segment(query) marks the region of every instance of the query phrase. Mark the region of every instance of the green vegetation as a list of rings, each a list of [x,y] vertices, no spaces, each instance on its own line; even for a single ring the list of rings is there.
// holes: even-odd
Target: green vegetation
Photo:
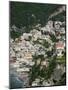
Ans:
[[[39,23],[42,25],[40,26],[44,26],[48,20],[49,16],[60,7],[63,5],[47,4],[38,4],[34,3],[16,2],[10,2],[10,26],[15,25],[17,27],[18,27],[19,30],[16,31],[12,30],[14,31],[10,31],[10,35],[12,39],[13,37],[14,41],[16,37],[17,38],[23,33],[29,33],[33,28],[33,27]],[[39,56],[35,55],[33,56],[33,60],[35,63],[31,68],[30,72],[29,73],[29,85],[33,84],[32,83],[35,79],[40,77],[41,78],[39,79],[44,78],[44,80],[48,80],[51,76],[53,72],[56,67],[57,61],[65,62],[66,58],[65,59],[66,54],[65,56],[66,53],[63,53],[65,54],[61,57],[53,56],[53,54],[54,50],[50,51],[45,52],[47,56],[48,64],[47,64],[48,66],[40,64],[45,60],[45,59],[44,55],[37,55]],[[43,48],[44,46],[46,50],[47,47],[47,51],[50,45],[50,43],[49,42],[45,40],[40,41],[38,41],[42,39],[37,39],[36,41],[32,41],[35,44],[40,44]],[[53,20],[55,21],[56,20],[64,21],[65,20],[65,16],[66,12],[64,12],[50,19]],[[57,82],[57,85],[62,85],[60,84],[64,85],[66,80],[65,75],[67,74],[64,74],[61,78],[59,82]],[[59,40],[57,40],[55,35],[51,34],[50,33],[50,37],[53,43],[57,42]],[[32,39],[31,35],[28,40],[25,41],[29,41],[33,40]],[[25,26],[24,30],[23,28],[22,31],[21,33],[20,31],[22,27],[23,27]],[[40,59],[39,63],[40,62],[38,65],[38,59],[39,61]],[[42,65],[42,69],[41,67]],[[42,83],[41,81],[40,83]],[[41,49],[40,50],[41,52]]]
[[[50,56],[50,59],[53,53],[52,51],[47,51],[48,59]]]
[[[50,36],[52,41],[54,42],[58,41],[57,40],[55,36],[56,35],[51,34]]]
[[[53,72],[56,66],[56,56],[55,56],[50,60],[48,68],[46,70],[45,75],[45,79],[49,79],[51,76],[51,75]]]
[[[33,66],[31,71],[30,72],[30,85],[35,79],[40,77],[41,78],[39,79],[44,78],[44,80],[46,80],[50,78],[52,73],[53,73],[53,71],[56,66],[56,56],[55,56],[50,60],[49,65],[46,69],[46,67],[44,67],[40,70],[41,65],[39,64],[38,66],[35,61],[35,65]],[[38,56],[39,57],[35,56],[34,57],[33,59],[37,61],[38,58],[41,58],[42,61],[43,56],[40,55],[40,57]]]
[[[32,42],[35,44],[42,44],[38,41],[40,40],[37,40]]]
[[[31,41],[32,37],[30,35],[29,37],[29,41]]]
[[[50,47],[49,46],[49,43],[45,40],[44,40],[42,45],[46,48]]]
[[[65,11],[53,17],[52,20],[55,21],[59,20],[60,21],[65,21],[66,12]]]
[[[38,23],[42,23],[40,24],[45,25],[46,21],[47,22],[49,15],[59,8],[59,7],[63,5],[48,4],[40,4],[32,3],[18,2],[10,2],[10,15],[11,19],[10,17],[10,23],[12,26],[14,23],[17,27],[21,27],[21,25],[28,27],[30,26],[28,25],[34,25]]]
[[[66,62],[66,56],[64,55],[60,57],[56,57],[57,61],[57,62],[65,64]]]
[[[44,42],[41,42],[43,43],[39,42],[39,40],[33,41],[34,43],[35,44],[40,44],[44,46],[46,48],[48,48],[50,44],[45,40],[41,40]]]
[[[58,56],[57,55],[57,60],[65,61],[65,57],[66,59],[65,55],[64,55],[60,57]]]
[[[11,39],[12,37],[15,41],[15,38],[18,38],[21,34],[21,33],[13,31],[11,31],[10,33]]]

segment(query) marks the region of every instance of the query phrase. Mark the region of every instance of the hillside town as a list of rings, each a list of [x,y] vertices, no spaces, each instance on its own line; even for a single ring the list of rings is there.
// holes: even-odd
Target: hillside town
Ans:
[[[65,64],[66,60],[66,28],[65,23],[66,25],[65,21],[61,22],[62,21],[58,21],[48,20],[48,21],[45,26],[41,26],[41,24],[34,25],[32,31],[31,29],[29,33],[22,33],[22,35],[18,36],[20,37],[14,39],[10,37],[10,49],[9,47],[10,57],[9,56],[10,62],[9,61],[10,70],[10,75],[15,74],[19,81],[20,79],[22,86],[23,87],[31,87],[42,86],[46,86],[63,85],[61,84],[60,83],[62,79],[66,79],[62,77],[65,75],[66,71],[66,62]],[[14,24],[11,29],[16,30],[16,26]],[[66,83],[62,84],[65,85],[65,84]]]

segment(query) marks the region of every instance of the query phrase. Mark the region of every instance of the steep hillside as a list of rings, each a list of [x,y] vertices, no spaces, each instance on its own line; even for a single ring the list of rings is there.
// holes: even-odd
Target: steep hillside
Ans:
[[[46,25],[45,24],[47,21],[50,15],[50,18],[52,14],[57,10],[59,10],[57,9],[63,6],[63,5],[49,4],[40,4],[36,3],[38,4],[34,3],[28,3],[14,2],[10,2],[10,25],[11,25],[15,24],[17,27],[21,27],[23,24],[23,26],[27,26],[28,28],[29,25],[38,24],[36,23],[41,23],[42,25]]]

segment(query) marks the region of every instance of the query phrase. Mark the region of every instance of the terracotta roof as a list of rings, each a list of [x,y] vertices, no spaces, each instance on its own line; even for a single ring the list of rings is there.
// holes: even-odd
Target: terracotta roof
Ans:
[[[58,42],[57,44],[56,42],[56,48],[61,48],[59,49],[64,48],[64,44],[62,42]]]

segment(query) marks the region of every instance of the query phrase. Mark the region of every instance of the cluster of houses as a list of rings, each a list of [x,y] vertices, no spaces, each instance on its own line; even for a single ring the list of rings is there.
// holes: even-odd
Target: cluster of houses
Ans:
[[[64,54],[61,52],[65,52],[65,45],[66,47],[65,42],[66,42],[65,33],[65,22],[55,21],[54,22],[50,20],[51,21],[48,21],[46,25],[43,27],[41,27],[39,23],[37,26],[36,24],[35,29],[31,30],[30,33],[26,33],[26,32],[18,38],[17,37],[14,41],[11,37],[10,40],[10,67],[14,69],[15,69],[15,70],[17,73],[18,77],[22,80],[24,80],[24,87],[28,87],[29,85],[29,74],[30,70],[35,63],[33,60],[33,57],[32,56],[36,54],[37,55],[44,55],[46,59],[47,57],[47,53],[45,52],[50,51],[53,49],[55,49],[54,55],[55,53],[56,55],[61,57]],[[45,46],[42,45],[42,44],[45,39],[48,42],[49,46],[47,49]],[[52,41],[50,35],[50,34],[54,35],[56,37],[57,41],[55,42]],[[48,62],[49,61],[45,60],[41,63],[41,66],[45,66],[44,65],[47,67]],[[45,86],[49,85],[53,85],[53,81],[52,84],[49,80],[50,84],[46,83],[48,82],[43,82],[44,87]],[[37,85],[38,80],[37,80],[33,82],[32,85],[33,86],[37,86],[38,84]],[[35,43],[33,42],[37,41],[38,39],[39,43]],[[55,44],[55,48],[54,46]]]

